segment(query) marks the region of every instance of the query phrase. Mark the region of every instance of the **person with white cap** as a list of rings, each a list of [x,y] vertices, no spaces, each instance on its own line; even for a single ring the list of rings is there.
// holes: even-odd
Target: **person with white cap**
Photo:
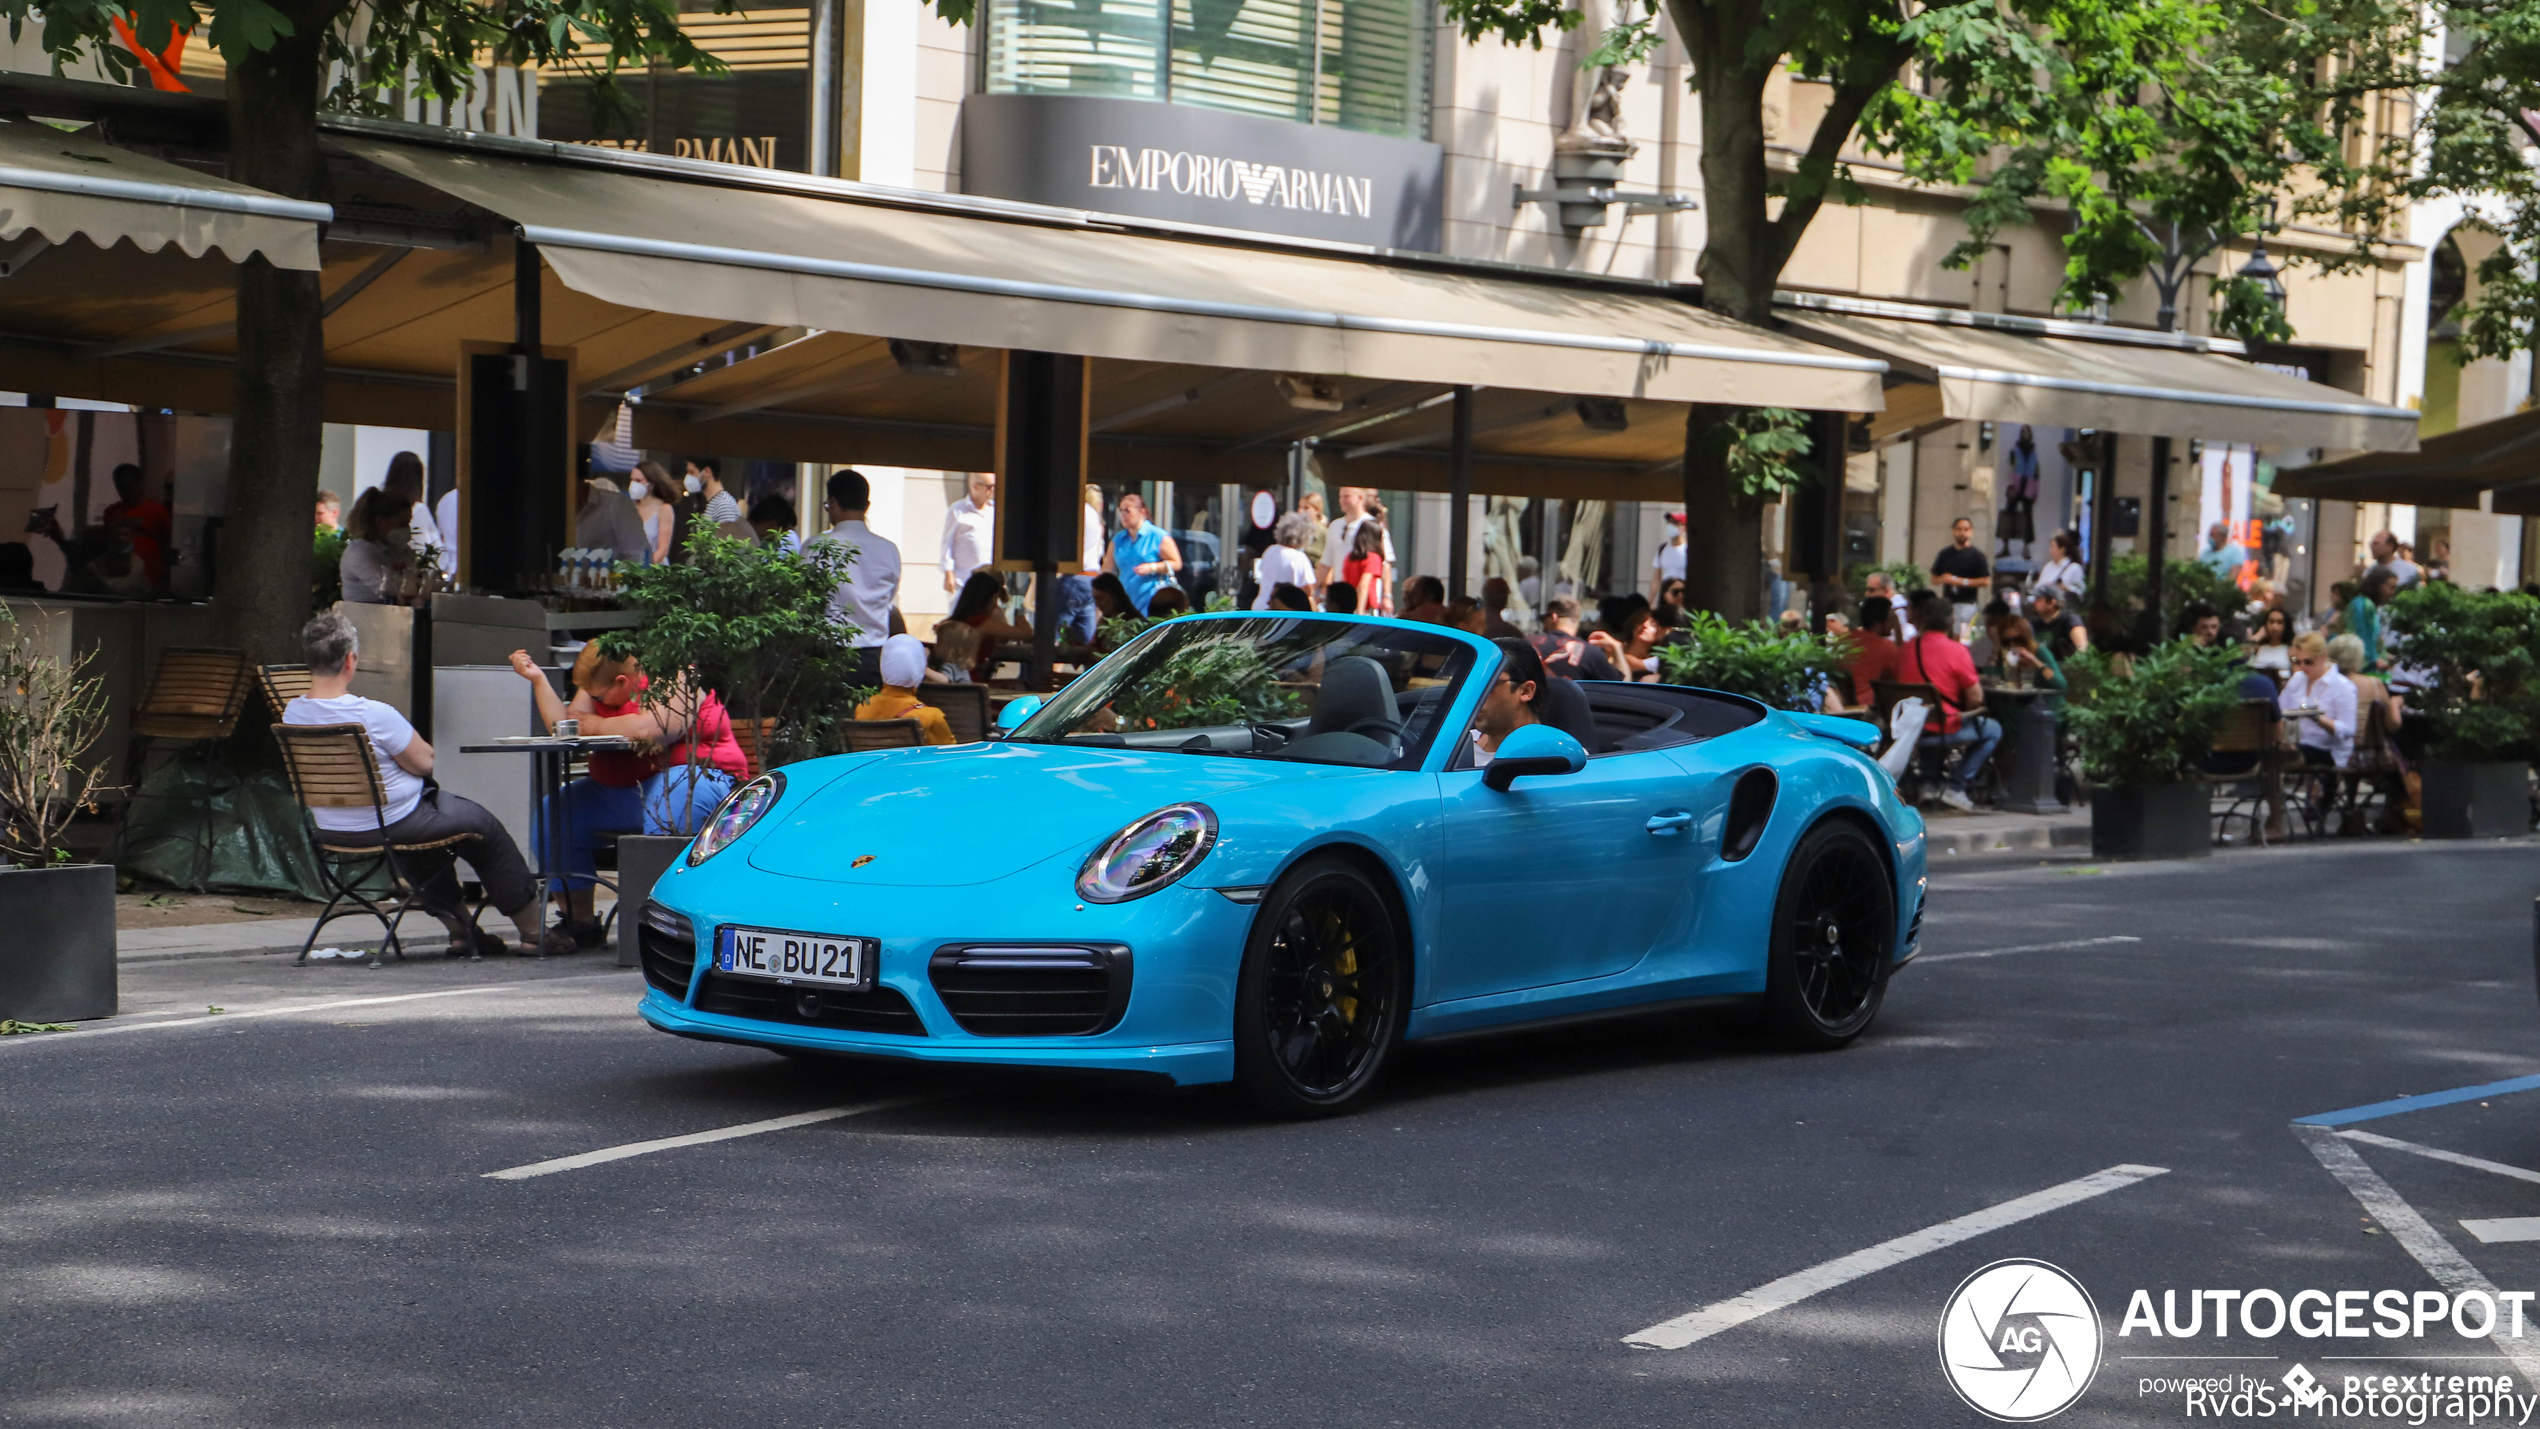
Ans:
[[[903,634],[889,637],[881,646],[880,669],[883,688],[854,711],[856,721],[877,721],[910,718],[918,722],[923,743],[930,745],[949,745],[956,742],[942,711],[920,702],[916,692],[927,674],[928,653],[924,644],[915,637]]]

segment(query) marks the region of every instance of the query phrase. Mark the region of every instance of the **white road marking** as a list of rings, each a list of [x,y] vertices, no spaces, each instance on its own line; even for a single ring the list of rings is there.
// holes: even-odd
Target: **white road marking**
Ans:
[[[2141,943],[2142,937],[2127,935],[2108,936],[1980,950],[1923,955],[1915,960],[1914,965],[1993,957],[2031,952],[2065,950],[2114,945]]]
[[[2167,1173],[2167,1168],[2124,1164],[2036,1192],[1832,1260],[1627,1336],[1625,1344],[1677,1350],[1873,1273],[1986,1233]]]
[[[2359,1157],[2350,1141],[2328,1128],[2296,1125],[2292,1129],[2324,1166],[2441,1287],[2455,1295],[2475,1290],[2493,1298],[2499,1289]],[[2508,1338],[2501,1324],[2490,1340],[2526,1379],[2540,1379],[2540,1347],[2526,1348],[2521,1340]]]
[[[220,1013],[188,1016],[165,1021],[126,1024],[61,1033],[39,1034],[9,1038],[7,1045],[28,1046],[82,1043],[104,1036],[236,1020],[478,994],[539,985],[535,983],[514,983],[371,997],[332,1000],[306,1004],[224,1010]]]
[[[2359,1130],[2345,1130],[2337,1133],[2346,1139],[2389,1149],[2402,1151],[2432,1159],[2534,1183],[2540,1183],[2540,1172]]]
[[[857,1105],[828,1108],[702,1132],[632,1143],[482,1174],[484,1179],[523,1180],[658,1152],[783,1130],[935,1100],[948,1093],[891,1098]]]
[[[2540,1241],[2540,1217],[2516,1217],[2512,1218],[2462,1219],[2460,1224],[2482,1243],[2490,1244]]]

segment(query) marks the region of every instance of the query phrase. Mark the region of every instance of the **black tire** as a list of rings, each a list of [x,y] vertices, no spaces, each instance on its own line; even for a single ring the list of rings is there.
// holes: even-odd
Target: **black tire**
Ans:
[[[1408,949],[1379,885],[1345,859],[1323,858],[1302,862],[1269,891],[1255,917],[1239,973],[1233,1033],[1237,1085],[1256,1108],[1275,1116],[1306,1118],[1335,1115],[1357,1106],[1376,1082],[1398,1043],[1407,1015],[1411,982]]]
[[[1765,1005],[1771,1021],[1784,1038],[1806,1049],[1832,1049],[1847,1045],[1870,1025],[1882,1003],[1894,952],[1897,904],[1892,874],[1880,845],[1854,823],[1837,820],[1819,824],[1802,838],[1786,866],[1773,914]]]

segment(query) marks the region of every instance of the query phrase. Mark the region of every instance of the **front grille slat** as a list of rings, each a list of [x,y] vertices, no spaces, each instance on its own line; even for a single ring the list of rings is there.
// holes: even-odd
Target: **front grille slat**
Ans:
[[[942,948],[929,960],[929,979],[949,1014],[963,1030],[977,1036],[1090,1036],[1115,1027],[1127,1007],[1132,968],[1129,950],[1123,945],[1010,946],[962,945]]]

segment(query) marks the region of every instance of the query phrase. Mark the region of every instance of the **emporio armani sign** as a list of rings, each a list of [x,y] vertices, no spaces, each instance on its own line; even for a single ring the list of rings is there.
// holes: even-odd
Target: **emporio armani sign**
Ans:
[[[1089,186],[1096,189],[1133,189],[1362,218],[1374,216],[1375,180],[1371,177],[1249,161],[1233,157],[1098,143],[1089,145]]]

